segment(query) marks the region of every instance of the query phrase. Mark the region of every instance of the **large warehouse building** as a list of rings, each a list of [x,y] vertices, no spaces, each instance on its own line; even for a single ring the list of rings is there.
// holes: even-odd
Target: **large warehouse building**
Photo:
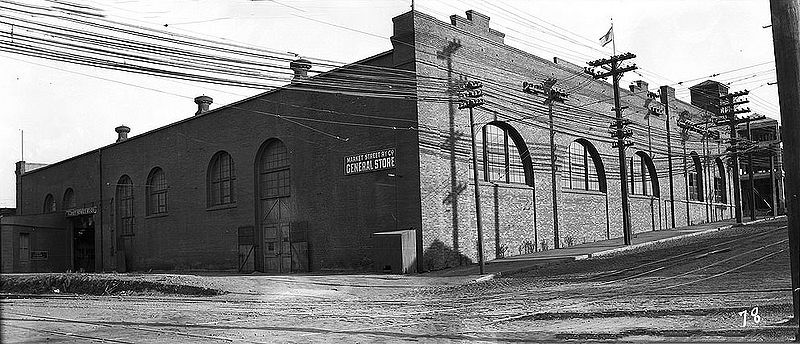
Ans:
[[[393,49],[347,66],[311,76],[315,68],[305,59],[291,63],[296,75],[292,84],[210,111],[211,97],[197,97],[198,112],[177,123],[128,137],[137,128],[117,127],[117,142],[53,164],[17,163],[17,216],[2,217],[3,271],[49,271],[214,270],[286,273],[303,271],[358,270],[424,271],[476,260],[477,237],[474,187],[480,190],[485,256],[492,259],[622,236],[622,203],[618,155],[608,131],[613,115],[612,85],[583,73],[583,61],[546,60],[504,44],[504,34],[490,28],[489,17],[469,10],[465,18],[453,15],[449,24],[414,10],[394,18]],[[620,92],[634,145],[627,148],[632,230],[638,233],[733,217],[732,170],[726,151],[727,131],[707,131],[708,111],[675,98],[675,90],[667,86],[651,90],[645,82],[637,82]],[[465,80],[482,81],[486,104],[474,109],[480,181],[473,183],[469,110],[459,108],[457,90]],[[571,94],[565,103],[554,103],[551,122],[544,96],[523,92],[523,83],[537,84],[550,80]],[[356,84],[361,92],[348,92]]]

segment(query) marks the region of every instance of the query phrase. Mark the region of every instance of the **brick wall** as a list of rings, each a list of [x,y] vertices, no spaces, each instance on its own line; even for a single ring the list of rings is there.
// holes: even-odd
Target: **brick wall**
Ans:
[[[103,184],[101,213],[103,221],[96,232],[102,235],[103,270],[122,269],[118,255],[125,253],[126,268],[134,270],[236,270],[239,264],[238,227],[253,226],[256,230],[256,244],[263,239],[258,226],[256,179],[257,154],[264,143],[273,139],[280,139],[289,150],[291,190],[292,229],[306,231],[311,269],[371,269],[373,232],[420,227],[417,136],[415,131],[403,128],[415,127],[416,111],[412,101],[322,92],[282,89],[227,106],[102,148],[102,182],[99,176],[99,154],[88,154],[25,174],[20,178],[25,201],[20,205],[25,213],[38,213],[47,192],[52,192],[58,201],[66,187],[74,188],[78,202],[99,202],[98,185]],[[235,166],[235,204],[221,207],[208,207],[206,184],[210,160],[219,150],[229,153]],[[385,148],[396,148],[396,169],[348,176],[344,176],[344,157]],[[124,174],[134,182],[134,234],[123,236],[118,227],[116,184]],[[168,187],[166,214],[147,215],[145,207],[147,176],[155,166],[164,171]],[[386,54],[369,61],[376,66],[392,64],[391,54]],[[283,119],[275,115],[309,119],[304,121]],[[320,79],[337,77],[329,74]]]
[[[189,270],[194,269],[235,270],[238,266],[238,227],[254,226],[257,244],[263,242],[257,210],[256,169],[258,151],[267,140],[280,139],[290,151],[292,227],[306,233],[311,270],[348,269],[372,269],[373,232],[412,228],[418,231],[418,263],[445,255],[445,264],[476,260],[477,229],[471,163],[469,112],[457,108],[455,90],[463,79],[483,81],[486,105],[473,110],[478,134],[487,123],[501,124],[519,134],[530,153],[529,182],[525,184],[479,182],[486,258],[554,248],[554,207],[558,208],[559,246],[623,236],[618,156],[606,129],[612,118],[611,85],[589,78],[574,64],[559,59],[554,63],[502,44],[504,35],[489,28],[489,18],[473,12],[468,18],[455,18],[458,27],[417,12],[410,12],[394,18],[393,51],[362,62],[375,66],[400,68],[416,72],[417,80],[409,79],[409,88],[420,100],[374,97],[337,91],[307,92],[303,89],[326,87],[317,83],[303,83],[238,102],[89,153],[20,176],[20,211],[24,214],[39,214],[47,192],[60,202],[67,187],[74,188],[78,203],[100,204],[97,256],[105,270],[116,269],[123,251],[129,269]],[[647,115],[647,107],[661,104],[649,97],[646,84],[632,90],[621,90],[625,116],[633,121],[635,147],[628,149],[628,157],[640,150],[652,158],[658,176],[660,197],[631,197],[633,232],[670,228],[665,115]],[[676,226],[703,222],[730,215],[730,210],[713,212],[710,194],[713,159],[703,161],[706,202],[687,203],[684,156],[695,150],[699,155],[725,155],[719,145],[705,144],[700,136],[690,132],[684,142],[677,124],[678,115],[687,110],[690,120],[702,122],[702,111],[674,98],[674,91],[670,99]],[[604,192],[584,192],[562,188],[570,143],[580,139],[594,147],[601,159],[607,186]],[[235,205],[208,208],[206,180],[211,157],[221,150],[231,154],[235,168]],[[541,96],[522,93],[522,82],[537,83],[551,77],[561,80],[555,85],[573,92],[566,104],[553,104],[556,171],[555,186],[551,178],[548,108]],[[386,148],[397,149],[397,169],[347,176],[343,175],[343,157]],[[115,184],[125,174],[135,183],[135,233],[121,238],[117,225]],[[145,215],[145,179],[155,166],[164,170],[169,187],[167,215]],[[344,77],[336,72],[315,77],[314,82]],[[389,92],[389,86],[377,82],[371,86]]]
[[[532,186],[516,185],[481,186],[485,249],[488,259],[496,255],[498,247],[508,247],[505,252],[513,252],[532,237],[552,248],[554,239],[552,188],[556,188],[556,204],[559,214],[559,237],[561,245],[574,244],[623,236],[618,153],[606,131],[614,113],[607,111],[613,106],[611,85],[602,81],[588,80],[579,67],[584,61],[567,62],[560,59],[553,63],[502,44],[502,36],[486,27],[490,20],[483,15],[474,21],[455,17],[455,26],[420,13],[414,13],[417,71],[421,75],[450,80],[449,86],[441,82],[435,90],[430,86],[419,90],[421,97],[445,94],[461,81],[466,79],[482,81],[487,104],[474,110],[477,133],[487,123],[494,121],[506,122],[522,136],[530,151],[535,178]],[[450,102],[419,102],[420,126],[427,131],[420,134],[420,151],[423,237],[426,248],[435,242],[442,242],[475,261],[475,222],[472,174],[470,164],[469,112],[455,107],[455,96],[450,96]],[[658,178],[659,197],[632,196],[630,202],[633,233],[670,228],[668,200],[669,196],[665,115],[648,114],[648,106],[661,106],[659,101],[650,97],[646,84],[640,84],[630,90],[621,90],[623,106],[630,107],[623,114],[634,122],[634,147],[627,150],[628,157],[640,150],[652,159]],[[673,91],[670,100],[676,226],[712,220],[710,195],[704,201],[687,205],[684,156],[694,151],[701,155],[722,154],[717,144],[705,143],[700,135],[690,132],[683,142],[677,120],[687,110],[689,119],[696,123],[703,122],[701,110],[674,98]],[[587,140],[598,152],[602,160],[607,186],[606,192],[575,192],[563,189],[561,185],[569,144],[578,139]],[[564,104],[554,104],[554,119],[557,166],[556,186],[551,183],[548,112],[542,97],[523,93],[521,88],[524,81],[538,83],[549,77],[561,80],[556,86],[573,91],[572,97]],[[703,162],[706,193],[711,194],[713,160]],[[533,200],[534,188],[537,197],[531,206],[536,210],[536,218],[522,205]]]

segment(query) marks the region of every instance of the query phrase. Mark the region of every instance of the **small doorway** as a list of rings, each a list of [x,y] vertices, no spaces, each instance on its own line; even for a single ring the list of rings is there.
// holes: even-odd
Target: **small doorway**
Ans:
[[[90,215],[76,217],[72,219],[73,229],[73,269],[77,272],[94,272],[95,268],[95,229],[93,217]]]
[[[18,272],[31,272],[30,265],[30,237],[29,233],[19,233],[19,268]]]

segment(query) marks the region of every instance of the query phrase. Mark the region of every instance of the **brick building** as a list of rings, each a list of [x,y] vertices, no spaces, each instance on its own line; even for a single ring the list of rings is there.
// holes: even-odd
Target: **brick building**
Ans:
[[[209,111],[210,97],[197,97],[198,112],[184,120],[127,138],[130,128],[119,126],[119,141],[63,161],[43,166],[17,163],[17,216],[2,218],[3,271],[217,270],[277,272],[386,269],[385,242],[375,243],[387,233],[403,233],[403,271],[426,270],[476,260],[476,226],[468,112],[459,109],[455,90],[463,79],[483,81],[486,105],[475,109],[482,217],[487,260],[622,236],[619,162],[607,130],[613,105],[611,84],[589,78],[579,66],[557,58],[552,62],[504,44],[504,34],[490,28],[488,16],[468,10],[466,18],[454,15],[449,24],[417,11],[395,17],[391,50],[328,72],[307,76],[314,67],[306,60],[291,62],[296,79],[284,87]],[[621,91],[626,118],[632,120],[634,146],[628,148],[633,234],[732,217],[731,169],[725,156],[725,133],[713,135],[698,123],[704,122],[704,110],[675,98],[674,89],[664,86],[658,96],[640,81]],[[567,103],[553,105],[554,147],[550,146],[551,123],[542,97],[522,92],[523,82],[538,83],[550,78],[573,94]],[[342,91],[342,82],[361,86],[361,92]],[[557,164],[551,164],[551,147]]]

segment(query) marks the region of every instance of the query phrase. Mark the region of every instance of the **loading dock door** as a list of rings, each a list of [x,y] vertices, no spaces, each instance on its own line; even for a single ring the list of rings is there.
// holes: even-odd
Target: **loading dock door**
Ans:
[[[262,246],[261,251],[263,264],[262,268],[264,272],[291,272],[291,246],[289,225],[293,217],[290,205],[291,178],[290,177],[289,152],[286,147],[281,141],[273,139],[265,143],[260,151],[258,161],[258,176],[257,193],[259,201],[258,218]]]
[[[262,219],[262,224],[264,243],[263,247],[264,257],[264,272],[291,272],[291,253],[289,220],[291,216],[288,202],[290,197],[271,198],[262,201],[262,208],[264,212]]]

